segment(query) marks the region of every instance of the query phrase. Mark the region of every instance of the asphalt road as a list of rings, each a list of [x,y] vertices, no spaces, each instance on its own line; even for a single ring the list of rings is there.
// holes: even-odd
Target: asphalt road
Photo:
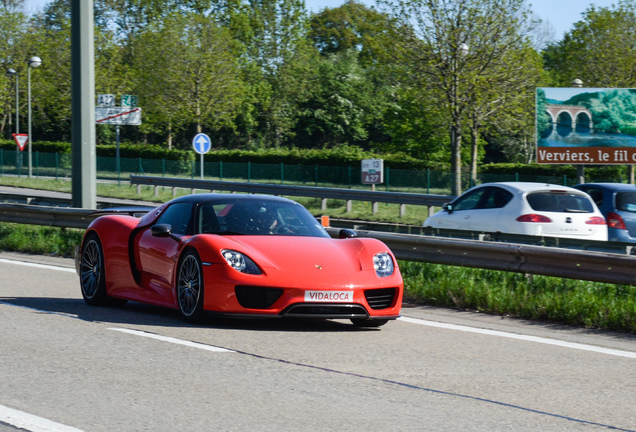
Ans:
[[[201,326],[186,325],[173,311],[131,303],[120,309],[89,307],[82,300],[71,260],[0,253],[0,431],[24,430],[57,432],[92,431],[245,431],[344,431],[379,430],[554,431],[636,430],[636,337],[632,336],[540,324],[478,314],[421,307],[404,307],[403,318],[378,329],[358,330],[347,321],[215,320]]]

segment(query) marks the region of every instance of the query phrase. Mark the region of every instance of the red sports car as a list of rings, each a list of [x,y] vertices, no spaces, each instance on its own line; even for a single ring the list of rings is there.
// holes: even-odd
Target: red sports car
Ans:
[[[271,317],[295,317],[333,319],[347,318],[356,326],[376,327],[400,316],[403,291],[403,281],[394,256],[387,246],[376,239],[355,237],[352,231],[343,230],[340,239],[332,239],[326,231],[302,205],[287,199],[269,196],[223,194],[196,194],[177,198],[150,211],[140,218],[123,214],[108,214],[94,220],[85,233],[78,260],[82,296],[89,305],[120,305],[129,300],[178,309],[183,318],[191,322],[200,321],[208,312],[225,315]]]

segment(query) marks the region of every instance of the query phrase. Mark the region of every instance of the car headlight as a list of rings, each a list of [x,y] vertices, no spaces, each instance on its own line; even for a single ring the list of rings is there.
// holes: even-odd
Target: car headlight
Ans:
[[[386,277],[392,275],[394,272],[394,265],[393,261],[391,257],[388,253],[379,253],[373,256],[374,267],[378,277]]]
[[[248,274],[258,275],[263,274],[258,267],[250,258],[243,254],[237,251],[231,250],[221,250],[221,254],[226,261],[231,267],[240,272]]]

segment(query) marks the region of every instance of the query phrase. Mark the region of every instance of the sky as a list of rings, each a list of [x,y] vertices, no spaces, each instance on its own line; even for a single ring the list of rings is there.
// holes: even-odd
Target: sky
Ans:
[[[619,0],[596,0],[592,1],[578,0],[528,0],[528,4],[530,4],[532,9],[542,21],[549,22],[554,31],[554,36],[557,40],[561,39],[563,35],[571,29],[573,24],[581,19],[581,15],[587,8],[593,4],[598,7],[607,7],[617,3]],[[305,0],[307,9],[313,12],[318,12],[327,7],[331,8],[340,6],[345,2],[342,0]],[[48,0],[25,0],[25,5],[27,13],[33,13],[42,10],[44,6],[48,3]],[[375,5],[375,0],[357,0],[370,6]]]

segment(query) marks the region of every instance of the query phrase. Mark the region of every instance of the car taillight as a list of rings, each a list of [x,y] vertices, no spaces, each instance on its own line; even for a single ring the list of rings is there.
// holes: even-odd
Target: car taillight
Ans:
[[[625,230],[627,229],[623,219],[621,216],[613,212],[609,212],[607,215],[607,222],[608,228],[612,228]]]
[[[605,218],[600,216],[595,216],[588,218],[585,223],[589,225],[605,225],[606,223]]]
[[[552,223],[551,219],[545,216],[536,214],[524,214],[526,215],[519,216],[516,220],[520,222],[542,223]]]

